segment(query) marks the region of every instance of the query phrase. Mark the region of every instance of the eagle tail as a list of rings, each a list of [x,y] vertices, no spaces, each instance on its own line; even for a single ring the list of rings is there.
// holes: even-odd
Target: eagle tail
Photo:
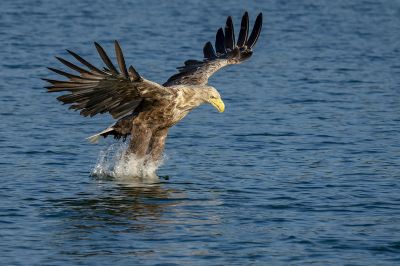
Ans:
[[[88,141],[93,144],[97,143],[99,141],[100,137],[104,135],[104,134],[114,130],[114,129],[112,126],[98,133],[87,138]]]

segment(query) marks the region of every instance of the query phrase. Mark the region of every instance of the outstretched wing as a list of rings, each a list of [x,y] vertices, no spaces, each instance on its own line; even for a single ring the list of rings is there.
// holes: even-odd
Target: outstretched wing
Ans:
[[[142,78],[135,69],[131,66],[127,69],[122,51],[118,42],[115,40],[115,48],[118,65],[120,71],[117,70],[104,50],[97,42],[95,45],[97,50],[106,67],[102,70],[96,67],[72,51],[67,50],[73,57],[88,69],[82,68],[62,58],[56,57],[62,64],[79,73],[78,75],[72,74],[53,68],[48,68],[52,71],[69,79],[66,81],[43,79],[52,85],[47,88],[49,92],[62,92],[66,91],[70,93],[58,97],[57,99],[66,104],[72,104],[69,109],[81,110],[80,114],[84,116],[93,116],[100,113],[110,113],[114,119],[135,111],[143,99],[159,100],[164,99],[168,94],[168,89],[158,84]]]
[[[168,86],[184,84],[189,85],[204,85],[208,83],[208,78],[222,67],[232,64],[238,64],[249,58],[253,53],[252,49],[256,43],[260,34],[262,26],[262,12],[257,17],[253,29],[249,37],[248,35],[249,29],[249,19],[248,14],[246,11],[242,18],[240,31],[237,43],[235,43],[235,37],[232,19],[229,15],[226,22],[225,31],[221,28],[217,31],[215,43],[215,51],[210,41],[206,43],[203,49],[204,57],[204,61],[192,60],[187,60],[184,66],[178,68],[179,72],[168,79],[164,86]]]

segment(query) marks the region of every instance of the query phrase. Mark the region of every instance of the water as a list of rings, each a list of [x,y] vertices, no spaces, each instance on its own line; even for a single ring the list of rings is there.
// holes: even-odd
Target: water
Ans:
[[[307,265],[398,265],[400,260],[400,188],[399,184],[400,150],[400,89],[400,3],[395,1],[269,1],[246,3],[242,1],[164,1],[110,1],[87,3],[80,1],[3,1],[0,5],[0,120],[0,159],[1,179],[0,202],[0,257],[3,265]],[[40,77],[51,76],[44,66],[59,66],[53,55],[67,56],[64,49],[71,49],[99,63],[92,41],[100,41],[109,51],[115,38],[120,41],[128,63],[132,63],[145,77],[163,83],[185,59],[200,58],[203,43],[213,38],[218,27],[222,26],[227,15],[232,15],[236,26],[244,10],[248,10],[253,21],[257,12],[264,12],[264,28],[253,58],[242,65],[230,67],[217,73],[209,82],[220,90],[227,106],[225,113],[219,114],[210,106],[201,106],[170,131],[166,149],[166,158],[158,173],[168,179],[152,185],[90,176],[100,153],[114,143],[111,139],[93,146],[84,139],[112,123],[109,117],[83,118],[56,102],[54,94],[46,94]]]
[[[139,158],[130,152],[129,151],[129,146],[128,141],[124,142],[118,142],[108,146],[105,150],[100,153],[96,164],[91,172],[91,176],[101,179],[104,178],[109,178],[119,180],[117,181],[124,180],[130,183],[136,179],[146,183],[158,183],[160,178],[157,174],[157,169],[161,166],[164,161],[163,155],[159,161],[153,161],[151,157],[147,156],[144,158]],[[164,179],[169,177],[160,177]]]

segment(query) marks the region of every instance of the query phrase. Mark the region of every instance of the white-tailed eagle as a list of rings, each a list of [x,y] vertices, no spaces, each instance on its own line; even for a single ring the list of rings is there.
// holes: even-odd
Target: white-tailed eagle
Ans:
[[[257,41],[262,27],[262,14],[257,15],[253,28],[249,36],[249,14],[245,12],[242,19],[238,38],[236,42],[232,18],[227,17],[225,29],[221,28],[217,31],[215,43],[215,50],[210,41],[205,44],[203,50],[204,60],[186,60],[183,66],[178,68],[179,73],[172,76],[162,85],[145,79],[131,66],[127,68],[120,45],[115,40],[115,49],[118,66],[114,65],[102,47],[96,42],[95,46],[106,67],[100,68],[96,67],[74,52],[67,50],[82,66],[76,64],[59,57],[55,57],[63,64],[77,73],[72,74],[51,67],[50,70],[69,79],[65,81],[43,79],[51,84],[47,88],[49,92],[69,92],[56,98],[65,104],[71,104],[70,109],[79,110],[81,115],[91,117],[97,114],[109,113],[114,119],[118,119],[114,125],[89,138],[90,142],[97,142],[100,137],[111,135],[118,139],[130,138],[129,151],[139,158],[148,158],[154,162],[160,160],[169,128],[180,121],[193,109],[204,103],[210,103],[220,112],[224,112],[225,106],[220,95],[216,89],[208,84],[208,78],[222,67],[233,64],[238,64],[251,57],[253,48]]]

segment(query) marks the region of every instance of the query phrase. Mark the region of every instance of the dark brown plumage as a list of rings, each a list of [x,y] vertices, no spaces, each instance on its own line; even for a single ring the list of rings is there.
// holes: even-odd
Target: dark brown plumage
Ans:
[[[257,41],[261,31],[262,25],[262,12],[258,15],[255,21],[253,29],[249,38],[248,39],[249,23],[248,13],[246,11],[242,17],[241,28],[237,44],[234,43],[234,31],[232,19],[229,16],[226,22],[225,31],[221,28],[217,31],[215,43],[215,52],[210,41],[204,45],[203,51],[204,57],[204,61],[191,60],[187,60],[184,66],[178,68],[179,73],[170,77],[167,82],[162,85],[166,86],[186,84],[195,85],[204,85],[208,83],[208,78],[222,67],[233,64],[238,64],[252,56],[252,49]]]
[[[203,51],[204,57],[203,61],[195,60],[187,60],[183,66],[178,68],[179,73],[172,76],[162,85],[149,81],[140,76],[133,66],[127,68],[120,44],[115,40],[115,52],[118,65],[116,67],[100,44],[95,42],[95,46],[106,67],[102,69],[97,68],[74,52],[67,50],[67,52],[86,68],[81,67],[62,58],[56,57],[65,66],[77,72],[77,74],[72,74],[53,68],[48,69],[59,75],[66,77],[66,81],[43,79],[51,84],[48,88],[48,92],[69,92],[56,98],[65,104],[71,104],[70,109],[79,110],[82,116],[93,116],[97,114],[110,113],[112,117],[119,120],[113,125],[88,139],[94,143],[101,137],[113,136],[118,139],[125,139],[130,136],[129,151],[140,157],[148,157],[153,161],[158,161],[163,151],[168,129],[187,115],[189,111],[203,103],[210,103],[220,111],[224,111],[224,105],[217,90],[210,86],[206,85],[210,76],[222,67],[232,64],[238,64],[252,56],[252,49],[259,37],[262,25],[262,13],[257,16],[252,32],[248,38],[249,26],[248,14],[246,11],[242,18],[238,39],[236,43],[232,17],[227,17],[225,30],[221,28],[216,32],[215,49],[209,41],[204,46]]]

